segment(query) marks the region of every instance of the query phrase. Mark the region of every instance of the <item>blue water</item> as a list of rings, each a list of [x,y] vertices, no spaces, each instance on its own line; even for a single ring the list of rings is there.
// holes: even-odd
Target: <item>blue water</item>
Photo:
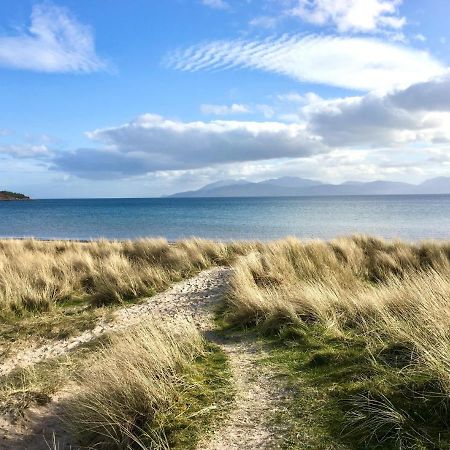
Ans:
[[[364,233],[390,238],[401,238],[411,240],[430,238],[445,239],[450,238],[450,196],[446,195],[430,196],[379,196],[357,197],[273,198],[171,199],[83,199],[61,200],[35,200],[27,202],[0,202],[0,237],[25,237],[77,239],[89,239],[102,237],[119,239],[152,236],[163,236],[171,240],[192,236],[225,240],[234,239],[260,239],[265,240],[293,235],[303,238],[329,238],[356,233]]]

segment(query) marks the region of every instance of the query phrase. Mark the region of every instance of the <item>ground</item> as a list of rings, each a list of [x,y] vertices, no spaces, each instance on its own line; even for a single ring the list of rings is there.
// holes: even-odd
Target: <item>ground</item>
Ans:
[[[228,357],[233,382],[234,394],[229,414],[205,436],[198,445],[199,449],[211,450],[244,448],[249,449],[276,448],[280,433],[272,419],[274,412],[282,408],[285,391],[273,379],[273,374],[259,363],[265,355],[263,345],[254,337],[233,336],[216,330],[215,312],[226,294],[231,268],[218,267],[203,272],[191,279],[178,283],[168,290],[135,305],[124,307],[116,311],[112,320],[99,322],[94,328],[71,338],[24,350],[7,358],[0,368],[0,374],[4,376],[36,365],[42,366],[66,355],[81,351],[107,333],[123,330],[150,315],[159,315],[163,318],[179,315],[192,318],[208,340],[217,345]],[[41,406],[36,402],[18,419],[12,420],[5,416],[0,424],[4,438],[0,443],[0,450],[22,449],[37,450],[55,447],[59,448],[76,447],[76,443],[59,420],[59,412],[74,394],[70,385],[52,395],[51,402]]]

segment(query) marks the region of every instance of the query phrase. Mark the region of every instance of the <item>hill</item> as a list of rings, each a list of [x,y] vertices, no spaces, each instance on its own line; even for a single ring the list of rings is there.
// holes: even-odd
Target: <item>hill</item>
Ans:
[[[30,197],[27,196],[23,194],[7,191],[0,191],[0,201],[23,200],[30,200]]]
[[[329,196],[352,195],[397,195],[432,194],[450,194],[450,177],[441,177],[428,180],[418,185],[408,183],[379,180],[371,182],[347,182],[340,184],[326,184],[316,180],[312,180],[295,177],[283,177],[259,182],[251,182],[243,180],[225,180],[208,185],[195,191],[189,191],[177,193],[170,196],[174,198],[213,197],[281,197],[304,196]]]

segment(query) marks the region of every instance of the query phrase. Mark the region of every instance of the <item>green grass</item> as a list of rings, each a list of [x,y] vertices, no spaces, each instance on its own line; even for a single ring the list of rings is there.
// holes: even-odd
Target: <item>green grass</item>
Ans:
[[[286,449],[327,449],[331,450],[377,448],[389,450],[410,448],[423,449],[450,449],[450,423],[449,402],[438,382],[431,375],[408,369],[412,362],[400,346],[395,344],[390,348],[368,352],[363,338],[349,331],[345,336],[332,336],[322,325],[310,324],[295,327],[287,326],[275,336],[264,337],[268,350],[268,356],[261,363],[267,365],[277,374],[280,384],[291,393],[285,407],[273,417],[274,423],[282,423],[287,430],[282,447]]]
[[[213,431],[214,426],[227,415],[233,396],[233,391],[231,383],[231,376],[226,355],[216,346],[208,343],[208,350],[206,354],[196,360],[191,372],[187,376],[187,384],[191,389],[182,392],[176,406],[169,414],[163,413],[158,419],[171,449],[178,450],[186,450],[195,449],[200,439]]]
[[[178,388],[176,397],[170,401],[169,407],[163,406],[154,410],[152,419],[139,425],[139,432],[126,447],[121,444],[112,444],[111,448],[146,449],[194,450],[202,438],[207,438],[227,415],[234,395],[231,379],[231,374],[226,356],[219,347],[213,344],[206,343],[205,353],[195,359],[189,369],[185,371],[182,382]],[[97,441],[99,437],[98,432],[89,432],[83,427],[78,435],[80,443],[88,447]],[[70,422],[70,417],[66,418]]]

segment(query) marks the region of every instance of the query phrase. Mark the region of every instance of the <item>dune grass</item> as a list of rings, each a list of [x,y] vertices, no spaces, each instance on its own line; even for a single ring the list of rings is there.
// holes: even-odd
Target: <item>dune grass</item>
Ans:
[[[165,240],[145,240],[124,242],[99,241],[87,243],[24,241],[0,241],[0,334],[15,347],[19,333],[30,339],[39,336],[58,339],[92,326],[112,306],[160,291],[174,282],[216,264],[233,264],[231,288],[218,324],[247,328],[246,333],[259,333],[269,349],[263,364],[268,364],[291,394],[273,419],[288,424],[283,446],[290,449],[354,449],[369,448],[398,449],[450,449],[450,242],[426,242],[414,244],[357,236],[329,241],[302,242],[292,238],[265,244],[255,243],[222,244],[193,239],[170,245]],[[65,415],[68,424],[83,434],[84,444],[103,448],[193,448],[214,419],[220,417],[230,396],[229,375],[224,355],[216,348],[205,343],[191,323],[155,320],[107,339],[73,363],[51,362],[40,364],[37,376],[32,370],[10,376],[0,407],[20,411],[26,404],[45,402],[66,379],[78,386],[79,392],[68,404]]]
[[[18,350],[22,346],[29,345],[31,339],[40,342],[49,339],[59,339],[80,333],[84,330],[94,327],[99,318],[107,316],[112,307],[152,295],[169,287],[172,283],[194,275],[200,271],[216,265],[229,264],[235,256],[249,251],[251,244],[237,243],[226,244],[198,239],[183,240],[171,245],[164,239],[143,239],[132,241],[111,241],[103,240],[87,242],[31,240],[0,240],[0,358]]]
[[[230,371],[225,354],[216,346],[205,341],[191,321],[182,318],[170,319],[155,317],[124,332],[104,336],[81,346],[68,355],[43,361],[34,366],[18,369],[0,379],[0,414],[14,422],[20,421],[25,416],[28,408],[48,405],[56,393],[68,392],[54,409],[77,442],[85,448],[130,449],[173,449],[184,450],[195,449],[199,440],[204,438],[228,412],[233,395]],[[59,448],[57,440],[53,448]]]
[[[194,239],[179,241],[171,246],[165,239],[142,239],[134,241],[109,241],[103,240],[87,242],[20,240],[0,240],[0,314],[5,314],[11,311],[19,315],[31,311],[45,312],[57,305],[69,301],[88,299],[93,304],[109,304],[148,295],[165,288],[172,282],[184,278],[213,265],[229,263],[233,254],[242,250],[242,246],[238,244],[227,245],[210,241]]]
[[[206,343],[192,322],[185,319],[165,320],[155,318],[124,333],[113,335],[108,345],[93,354],[77,378],[79,393],[66,407],[65,420],[77,434],[82,443],[97,448],[185,449],[194,448],[199,439],[207,430],[213,419],[223,414],[230,399],[229,372],[225,357],[218,348]]]
[[[292,239],[271,243],[237,262],[225,316],[230,323],[256,325],[262,333],[277,337],[273,362],[300,386],[306,383],[322,406],[319,415],[317,407],[312,407],[310,421],[316,428],[322,423],[319,435],[330,433],[336,443],[345,435],[347,445],[361,446],[389,448],[448,448],[450,441],[449,425],[450,389],[450,243],[425,242],[415,245],[399,242],[388,242],[368,237],[356,236],[329,242],[302,242]],[[309,448],[305,442],[291,448]]]

